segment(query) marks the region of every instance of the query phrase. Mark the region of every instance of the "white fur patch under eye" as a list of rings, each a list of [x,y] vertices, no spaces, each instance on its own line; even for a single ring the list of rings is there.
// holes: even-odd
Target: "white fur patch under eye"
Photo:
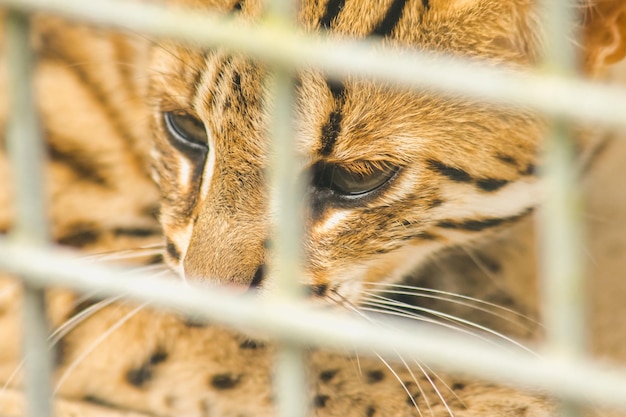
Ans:
[[[190,187],[193,180],[192,176],[193,168],[191,163],[184,158],[178,158],[177,162],[178,164],[178,181],[183,192],[186,193],[190,190]]]
[[[316,234],[323,234],[334,228],[343,221],[345,220],[348,214],[346,210],[338,210],[329,216],[322,222],[315,226],[313,232]]]
[[[508,217],[515,216],[534,206],[542,200],[542,192],[541,183],[533,179],[515,181],[505,186],[496,192],[486,193],[468,185],[454,184],[445,187],[442,195],[445,202],[439,211],[443,217],[453,219],[468,219],[486,217]]]
[[[214,170],[215,164],[215,154],[211,136],[212,135],[208,134],[209,145],[209,149],[201,181],[200,199],[203,201],[205,200],[208,194]]]

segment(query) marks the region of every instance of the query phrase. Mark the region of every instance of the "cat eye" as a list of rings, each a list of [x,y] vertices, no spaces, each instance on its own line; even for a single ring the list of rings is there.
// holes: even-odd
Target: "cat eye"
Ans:
[[[176,147],[184,146],[201,151],[206,151],[208,148],[208,138],[206,128],[203,122],[197,118],[185,112],[171,112],[163,112],[164,125],[170,139]]]
[[[324,188],[329,189],[338,195],[344,197],[362,197],[380,188],[394,177],[399,168],[387,165],[368,165],[356,171],[352,171],[339,165],[331,164],[319,164],[314,168],[313,179],[313,185],[318,188]]]

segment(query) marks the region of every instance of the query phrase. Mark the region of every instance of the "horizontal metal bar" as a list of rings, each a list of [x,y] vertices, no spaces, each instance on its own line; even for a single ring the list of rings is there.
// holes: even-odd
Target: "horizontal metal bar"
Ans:
[[[540,358],[500,344],[500,348],[480,342],[476,339],[449,331],[417,324],[409,327],[403,324],[395,323],[393,328],[373,325],[357,317],[344,315],[337,311],[324,311],[303,307],[303,302],[290,302],[273,299],[265,301],[257,297],[236,297],[222,289],[193,288],[172,280],[156,279],[137,273],[129,277],[129,270],[101,267],[77,259],[70,252],[36,246],[11,244],[4,239],[0,239],[0,268],[13,273],[24,273],[30,285],[62,287],[84,292],[98,292],[101,296],[124,295],[130,299],[150,303],[154,306],[168,308],[238,329],[263,333],[277,340],[292,343],[308,344],[341,351],[352,345],[364,354],[376,353],[396,358],[398,354],[415,358],[441,370],[464,373],[506,384],[511,384],[587,404],[597,404],[626,410],[626,374],[602,367],[587,358],[571,363],[549,355]]]
[[[275,22],[254,26],[222,17],[195,12],[185,12],[136,1],[102,0],[0,0],[0,4],[28,11],[39,11],[52,13],[94,24],[123,29],[159,38],[168,38],[208,46],[220,46],[235,49],[252,57],[275,63],[284,67],[317,68],[334,77],[353,75],[400,83],[417,88],[431,88],[447,94],[455,94],[488,101],[528,107],[551,116],[626,128],[626,90],[618,87],[598,85],[580,80],[536,73],[525,73],[491,67],[456,57],[446,57],[423,52],[383,49],[378,41],[355,41],[302,34]]]

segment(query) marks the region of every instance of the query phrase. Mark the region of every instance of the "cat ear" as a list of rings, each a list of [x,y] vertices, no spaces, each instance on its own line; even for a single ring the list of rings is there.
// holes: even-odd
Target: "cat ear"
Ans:
[[[584,29],[583,36],[585,52],[585,69],[592,73],[621,60],[626,56],[626,0],[585,0],[584,21],[583,19]]]

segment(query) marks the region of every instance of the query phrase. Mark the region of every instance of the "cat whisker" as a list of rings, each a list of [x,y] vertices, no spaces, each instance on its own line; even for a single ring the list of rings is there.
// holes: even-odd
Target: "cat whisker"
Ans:
[[[462,305],[492,314],[501,318],[501,313],[506,313],[532,323],[533,325],[541,327],[542,324],[529,316],[507,307],[473,297],[465,295],[431,288],[419,287],[403,284],[383,283],[369,282],[364,284],[376,287],[375,292],[382,293],[413,296],[427,298],[435,298],[433,297],[427,297],[426,294],[435,294],[442,297],[436,299]],[[464,303],[466,301],[475,303],[485,307],[475,306],[469,303]],[[488,308],[493,309],[492,313]]]
[[[419,363],[431,374],[434,375],[437,380],[443,384],[446,388],[460,403],[464,408],[467,408],[467,406],[463,400],[456,393],[439,375],[439,374],[435,372],[427,365],[423,363]],[[413,360],[416,361],[415,357]]]
[[[371,298],[365,298],[364,302],[372,306],[381,308],[383,314],[387,308],[407,314],[407,317],[411,317],[406,311],[407,309],[424,313],[446,320],[453,322],[478,330],[496,337],[505,341],[535,356],[538,355],[527,347],[507,336],[494,330],[471,321],[456,316],[430,309],[404,303],[374,294],[368,294]],[[422,316],[417,315],[417,317],[412,317],[423,320]],[[468,333],[478,336],[474,331]],[[453,326],[456,330],[460,331],[460,328]],[[487,338],[483,340],[489,341]]]
[[[446,409],[450,417],[454,417],[454,414],[448,404],[446,400],[441,393],[439,389],[428,373],[418,361],[414,359],[415,364],[419,367],[421,371],[429,382],[430,384],[433,388],[436,394]]]
[[[435,416],[427,396],[425,392],[422,388],[417,377],[415,375],[410,367],[401,355],[397,354],[400,360],[416,385],[426,404],[431,416]],[[422,415],[413,395],[409,392],[409,397],[411,401],[417,410],[421,417]]]
[[[58,380],[53,392],[55,395],[67,378],[74,370],[92,351],[112,334],[141,310],[146,307],[149,303],[143,303],[128,313],[97,338],[68,366]],[[70,332],[79,324],[94,314],[124,297],[120,294],[119,296],[108,298],[97,303],[82,311],[68,320],[62,325],[57,328],[50,336],[51,343],[48,348],[51,348]],[[168,268],[155,275],[156,278],[169,272]],[[156,265],[151,265],[147,267],[152,267]]]
[[[498,346],[492,341],[464,327],[444,322],[431,318],[412,313],[407,312],[403,310],[390,307],[381,307],[376,304],[365,304],[373,307],[362,307],[361,310],[390,316],[420,321],[424,323],[446,328],[458,332],[477,338],[486,343]]]
[[[392,374],[400,384],[403,389],[411,400],[420,417],[423,417],[423,415],[412,395],[408,388],[394,369],[390,365],[382,356],[375,352],[374,353],[378,358],[386,367]]]
[[[22,359],[11,374],[9,376],[5,382],[0,389],[0,396],[1,398],[3,394],[10,385],[13,380],[15,379],[19,372],[21,370],[25,363],[25,359]]]
[[[355,306],[348,300],[336,291],[334,293],[341,302],[341,305],[356,313],[370,322],[375,324],[393,327],[386,323],[383,323],[363,313],[363,311],[368,309],[361,309]],[[374,353],[396,378],[399,382],[420,416],[420,417],[424,417],[415,399],[406,385],[401,379],[395,370],[391,367],[389,363],[376,352]],[[402,356],[396,353],[399,359],[403,364],[406,369],[411,376],[417,387],[423,397],[430,412],[431,416],[435,416],[425,391],[422,388],[418,380],[411,369]],[[429,377],[424,371],[422,367],[418,364],[421,370],[425,375],[439,396],[441,400],[452,417],[453,415],[445,400],[441,395],[436,387]],[[431,319],[423,318],[427,321],[431,321],[437,324],[437,322]],[[337,302],[338,301],[328,297],[333,301]]]
[[[371,307],[362,307],[362,310],[366,310],[383,314],[417,320],[427,323],[446,328],[472,336],[492,345],[502,348],[503,346],[488,338],[482,336],[474,330],[479,330],[483,333],[489,334],[537,357],[537,354],[527,347],[513,339],[501,333],[489,328],[459,317],[429,309],[413,306],[393,300],[386,301],[378,300],[365,300],[364,305]],[[450,322],[448,323],[414,313],[408,312],[407,309],[411,310],[415,310],[432,315],[440,319]],[[450,324],[452,323],[457,323],[460,325]]]
[[[491,282],[497,288],[501,289],[501,285],[500,280],[498,280],[494,273],[490,271],[483,261],[477,256],[472,248],[468,245],[461,245],[460,248],[468,257],[480,270]]]
[[[93,315],[104,308],[121,299],[123,296],[117,296],[102,300],[90,306],[71,317],[55,329],[48,338],[50,342],[49,348],[51,348],[80,324]]]
[[[143,247],[113,251],[104,252],[83,256],[80,258],[87,260],[91,260],[99,262],[106,261],[115,261],[132,259],[150,256],[154,256],[162,254],[163,250],[163,245],[155,245],[153,246]]]
[[[52,394],[57,394],[59,390],[69,376],[84,359],[98,346],[111,335],[127,322],[141,310],[146,307],[149,303],[143,303],[135,308],[125,315],[97,338],[67,367],[57,381]]]
[[[64,337],[68,334],[81,323],[94,314],[109,305],[123,297],[119,296],[103,300],[89,307],[67,320],[53,331],[48,337],[48,350],[50,350]],[[25,364],[25,359],[22,359],[0,389],[0,396],[4,392]],[[90,297],[84,297],[87,299]]]

